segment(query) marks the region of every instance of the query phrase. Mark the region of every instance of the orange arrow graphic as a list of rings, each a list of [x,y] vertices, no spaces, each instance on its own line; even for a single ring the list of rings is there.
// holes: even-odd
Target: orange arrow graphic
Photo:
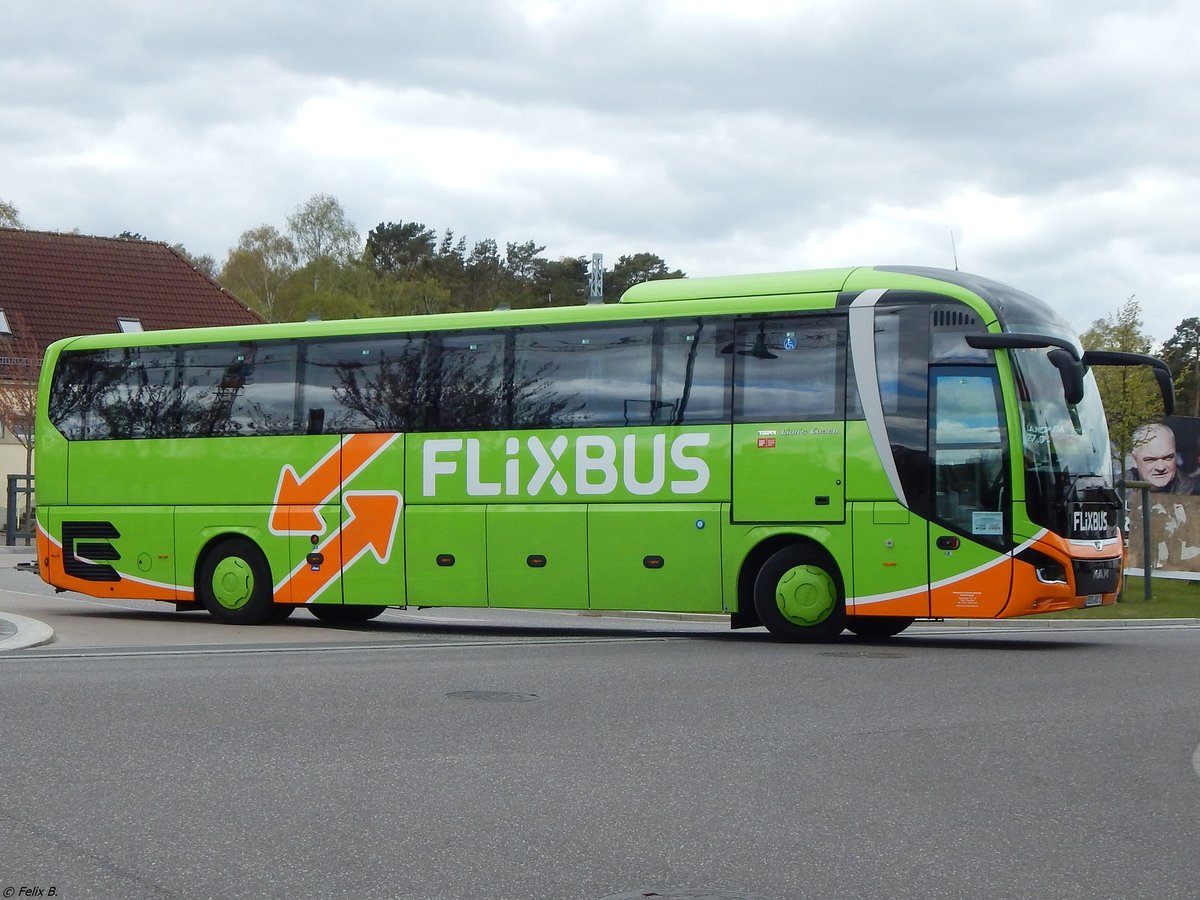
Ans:
[[[274,589],[277,597],[289,598],[291,603],[309,603],[323,592],[339,576],[370,550],[382,564],[389,558],[402,506],[402,496],[396,492],[349,492],[343,496],[348,515],[343,525],[314,550],[325,558],[316,570],[305,561]]]
[[[324,533],[325,525],[318,511],[319,507],[331,501],[337,494],[342,484],[348,482],[400,435],[394,433],[360,433],[347,436],[302,477],[298,477],[295,468],[289,464],[282,467],[274,501],[275,507],[270,518],[270,530],[276,534],[303,533]]]

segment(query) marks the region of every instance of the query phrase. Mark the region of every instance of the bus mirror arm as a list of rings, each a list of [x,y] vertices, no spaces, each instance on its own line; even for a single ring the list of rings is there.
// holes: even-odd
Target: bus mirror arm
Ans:
[[[1172,415],[1174,411],[1174,390],[1173,377],[1169,367],[1163,360],[1147,355],[1119,351],[1099,350],[1089,350],[1084,353],[1082,360],[1084,366],[1089,367],[1093,365],[1108,366],[1147,366],[1151,368],[1162,395],[1164,415]]]
[[[1068,341],[1047,335],[1020,333],[987,333],[966,335],[966,344],[977,349],[1032,349],[1051,348],[1046,358],[1059,370],[1066,402],[1073,406],[1082,401],[1084,395],[1083,376],[1086,371],[1074,346]]]
[[[1066,340],[1046,335],[1023,333],[982,333],[965,335],[966,344],[977,349],[1035,349],[1051,347],[1059,348],[1067,352],[1075,361],[1079,359],[1074,346]]]
[[[1047,356],[1061,373],[1067,402],[1073,404],[1082,399],[1082,376],[1092,365],[1111,366],[1150,366],[1161,391],[1165,416],[1174,413],[1174,394],[1173,377],[1167,364],[1160,359],[1147,355],[1119,351],[1089,350],[1079,357],[1074,347],[1067,341],[1047,335],[1024,333],[986,333],[966,335],[966,344],[977,349],[1023,349],[1054,348]]]

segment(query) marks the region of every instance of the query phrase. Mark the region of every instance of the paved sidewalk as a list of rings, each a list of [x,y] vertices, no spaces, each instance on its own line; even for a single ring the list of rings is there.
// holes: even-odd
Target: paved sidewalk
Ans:
[[[48,643],[54,639],[54,631],[50,626],[40,621],[24,616],[0,611],[0,652],[37,646]],[[36,560],[37,550],[36,546],[30,545],[7,546],[0,542],[0,566],[14,566],[27,561],[31,564]]]
[[[54,639],[54,631],[49,625],[34,619],[10,613],[0,613],[0,652],[37,646],[48,643]]]

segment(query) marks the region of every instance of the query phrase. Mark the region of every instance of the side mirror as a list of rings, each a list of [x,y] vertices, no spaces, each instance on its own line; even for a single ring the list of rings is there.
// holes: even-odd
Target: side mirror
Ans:
[[[1174,414],[1175,398],[1173,378],[1169,368],[1165,364],[1161,366],[1155,366],[1152,370],[1161,392],[1164,406],[1164,415],[1169,416]]]
[[[1082,362],[1084,366],[1102,365],[1113,366],[1150,366],[1162,396],[1164,415],[1172,415],[1174,411],[1174,390],[1173,377],[1168,365],[1160,359],[1146,355],[1117,351],[1089,350],[1084,353]]]
[[[1064,397],[1068,405],[1075,405],[1082,401],[1084,396],[1083,367],[1077,358],[1071,353],[1062,349],[1052,349],[1047,354],[1047,359],[1059,370],[1064,392]]]

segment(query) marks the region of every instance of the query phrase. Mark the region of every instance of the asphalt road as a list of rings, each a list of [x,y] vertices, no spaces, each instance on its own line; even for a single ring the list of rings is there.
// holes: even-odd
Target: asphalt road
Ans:
[[[255,897],[505,898],[714,897],[1194,897],[1200,894],[1200,627],[984,629],[924,626],[889,644],[783,645],[758,632],[733,633],[703,622],[592,620],[532,613],[505,619],[459,611],[462,621],[390,618],[374,628],[334,630],[307,624],[209,632],[201,617],[122,609],[61,613],[82,636],[0,656],[0,890],[38,887],[59,897]],[[0,608],[20,598],[0,591]],[[30,590],[25,603],[50,602]]]

